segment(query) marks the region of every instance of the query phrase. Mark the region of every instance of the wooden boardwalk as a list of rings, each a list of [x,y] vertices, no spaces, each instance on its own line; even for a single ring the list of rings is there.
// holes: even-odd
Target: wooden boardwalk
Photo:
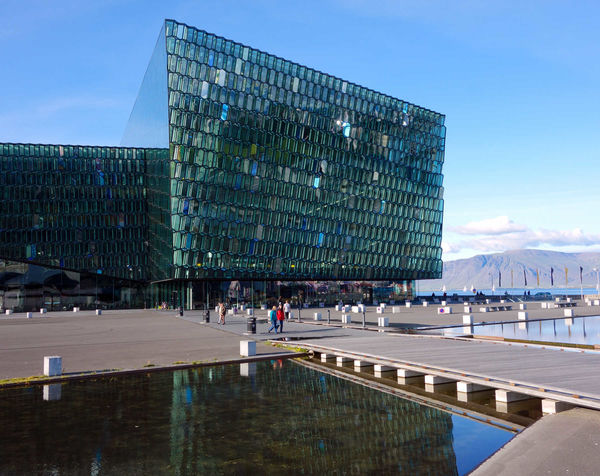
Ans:
[[[296,342],[294,344],[317,352],[411,370],[420,374],[446,377],[451,380],[468,382],[494,389],[505,390],[519,394],[573,404],[577,406],[600,409],[600,352],[563,351],[553,348],[501,342],[492,342],[473,339],[455,339],[430,336],[410,336],[366,333],[360,336],[331,338]]]

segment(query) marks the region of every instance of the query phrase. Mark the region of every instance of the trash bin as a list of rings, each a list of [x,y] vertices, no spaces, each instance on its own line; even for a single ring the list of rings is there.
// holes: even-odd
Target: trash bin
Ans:
[[[184,315],[184,311],[183,306],[180,306],[178,310],[179,310],[179,316],[182,317]]]
[[[247,319],[247,333],[252,334],[256,334],[256,319],[255,317],[251,317]]]
[[[210,311],[207,309],[204,314],[204,323],[209,323],[210,321]]]

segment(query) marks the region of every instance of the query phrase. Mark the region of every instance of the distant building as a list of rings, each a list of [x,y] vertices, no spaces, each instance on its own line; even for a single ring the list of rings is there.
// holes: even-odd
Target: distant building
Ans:
[[[167,19],[161,31],[120,147],[14,144],[0,144],[0,291],[4,308],[30,309],[39,307],[152,306],[163,301],[191,308],[222,298],[260,302],[283,293],[280,283],[312,281],[394,281],[394,288],[410,297],[414,280],[441,277],[441,234],[443,207],[442,168],[445,144],[444,116],[286,60]]]

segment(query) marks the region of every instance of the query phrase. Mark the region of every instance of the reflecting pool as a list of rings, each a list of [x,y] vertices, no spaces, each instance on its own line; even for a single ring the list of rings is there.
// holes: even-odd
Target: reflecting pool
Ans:
[[[446,329],[442,330],[445,335],[452,335],[468,333],[485,336],[497,336],[506,338],[550,342],[595,345],[600,345],[600,316],[594,316],[532,321],[525,321],[514,323],[493,324],[477,326],[469,326]]]
[[[255,364],[220,366],[76,382],[38,387],[0,390],[0,474],[179,474],[423,474],[450,475],[467,473],[509,440],[513,433],[412,402],[287,361],[268,361]]]

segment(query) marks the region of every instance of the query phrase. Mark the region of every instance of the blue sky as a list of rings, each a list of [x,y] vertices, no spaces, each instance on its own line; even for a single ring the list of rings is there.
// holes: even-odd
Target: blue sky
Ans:
[[[117,1],[0,1],[0,91],[0,142],[60,143],[118,145],[164,18],[172,18],[446,114],[447,134],[445,174],[444,260],[526,247],[564,251],[600,251],[599,191],[600,71],[600,6],[590,1],[477,1],[329,0],[290,2],[273,0]]]

